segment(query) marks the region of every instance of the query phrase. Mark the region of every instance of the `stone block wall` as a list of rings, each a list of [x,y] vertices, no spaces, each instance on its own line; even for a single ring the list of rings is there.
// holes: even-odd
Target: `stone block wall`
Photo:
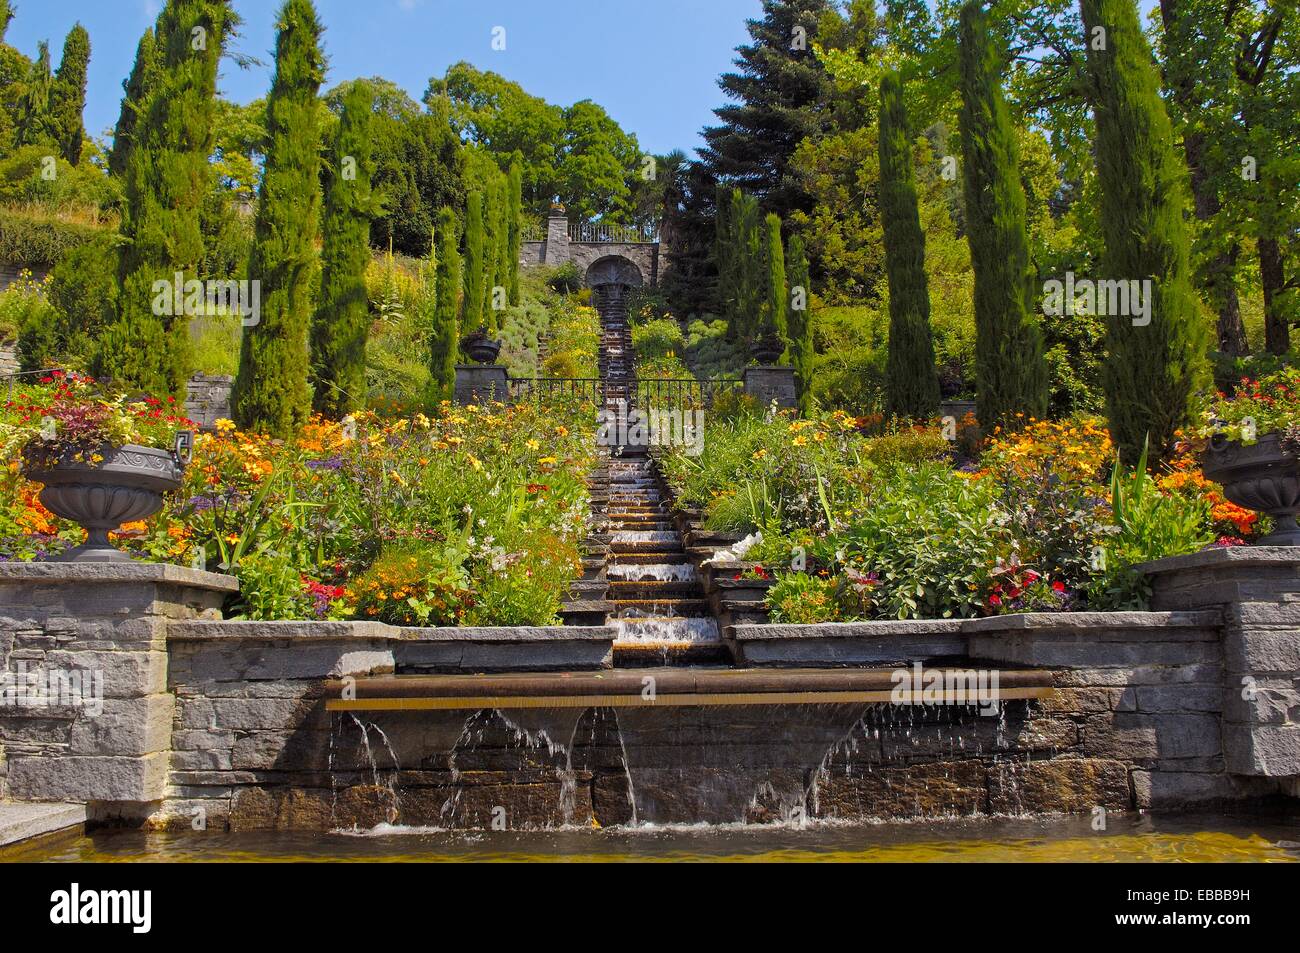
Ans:
[[[225,595],[236,587],[234,578],[167,565],[46,563],[0,565],[0,672],[5,678],[0,716],[0,796],[21,800],[107,802],[125,805],[162,801],[172,729],[172,698],[167,685],[167,627],[173,621],[217,614]],[[54,693],[37,694],[37,686],[53,686]]]

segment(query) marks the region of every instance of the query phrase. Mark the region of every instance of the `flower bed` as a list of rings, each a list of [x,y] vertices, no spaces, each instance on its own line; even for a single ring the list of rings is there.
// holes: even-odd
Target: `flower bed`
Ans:
[[[386,422],[369,413],[343,423],[314,420],[291,443],[240,432],[224,420],[216,434],[199,436],[183,487],[155,518],[123,528],[117,543],[145,558],[232,572],[240,579],[241,592],[227,608],[232,617],[256,619],[374,619],[402,625],[546,625],[556,621],[561,594],[580,569],[578,544],[586,525],[586,474],[593,460],[590,407],[575,406],[548,411],[529,406],[443,407],[438,414]],[[41,507],[10,446],[9,464],[0,483],[0,551],[6,559],[46,559],[81,541],[81,531],[51,516]],[[3,424],[10,427],[46,406],[58,385],[52,382],[21,391],[6,407]]]
[[[1145,580],[1130,568],[1143,561],[1249,539],[1262,529],[1256,515],[1229,503],[1201,474],[1190,454],[1180,457],[1153,476],[1140,467],[1130,472],[1115,465],[1113,447],[1102,423],[1092,418],[1032,423],[1015,435],[994,435],[977,463],[962,460],[937,428],[891,426],[838,413],[811,419],[741,417],[711,427],[700,458],[675,451],[664,456],[664,468],[681,506],[701,508],[707,528],[760,535],[744,556],[775,576],[767,601],[774,621],[803,622],[972,617],[1010,612],[1140,608],[1147,597]]]

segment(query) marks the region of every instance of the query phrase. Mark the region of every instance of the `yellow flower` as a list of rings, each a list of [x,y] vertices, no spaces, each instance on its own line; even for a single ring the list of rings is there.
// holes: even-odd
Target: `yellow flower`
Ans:
[[[224,418],[220,418],[215,421],[215,429],[220,433],[230,433],[237,429],[236,425],[232,420]]]
[[[468,457],[469,462],[473,469],[480,472],[482,468],[482,464],[480,460],[471,453]]]

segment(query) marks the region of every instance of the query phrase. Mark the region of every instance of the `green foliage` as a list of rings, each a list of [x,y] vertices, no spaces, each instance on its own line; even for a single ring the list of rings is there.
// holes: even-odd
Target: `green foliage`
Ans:
[[[109,237],[73,248],[51,271],[47,294],[56,316],[51,329],[54,344],[53,359],[62,366],[83,369],[88,365],[100,336],[113,320],[117,309],[118,288],[116,278],[118,253],[115,242]],[[42,367],[50,366],[48,358],[45,362],[32,362]]]
[[[466,331],[471,332],[483,327],[490,333],[496,329],[487,323],[494,318],[490,311],[485,314],[484,287],[485,278],[484,215],[484,194],[480,191],[471,191],[467,196],[466,213],[463,297],[464,303],[464,322]]]
[[[812,410],[812,372],[814,356],[814,347],[809,307],[811,300],[811,294],[808,263],[803,240],[798,235],[791,235],[787,241],[786,256],[789,277],[788,282],[791,296],[788,314],[788,334],[790,361],[794,368],[801,412],[808,415]]]
[[[533,214],[546,214],[554,195],[562,196],[570,213],[584,220],[595,218],[618,223],[628,222],[633,214],[633,184],[638,173],[641,151],[634,136],[624,132],[600,106],[586,99],[564,109],[527,93],[519,85],[491,71],[481,71],[465,61],[450,66],[441,78],[431,78],[424,100],[426,104],[445,103],[454,132],[488,151],[500,168],[519,161],[522,205]]]
[[[27,372],[53,367],[60,358],[60,324],[59,315],[50,304],[47,297],[48,283],[34,281],[25,271],[18,280],[0,292],[0,335],[6,343],[17,339],[20,370]]]
[[[784,253],[781,232],[781,219],[770,212],[765,219],[764,261],[766,268],[760,324],[762,334],[772,336],[785,343],[788,335],[787,294]]]
[[[520,304],[519,264],[521,251],[522,207],[522,161],[516,154],[511,160],[508,175],[508,203],[507,212],[508,240],[507,248],[508,278],[508,300],[511,305],[516,306]]]
[[[50,89],[49,106],[56,142],[64,160],[73,165],[80,163],[85,134],[83,115],[86,96],[87,71],[91,54],[89,34],[81,24],[77,22],[68,33],[64,45],[59,66]]]
[[[673,356],[681,357],[686,351],[686,339],[678,323],[670,318],[659,318],[632,327],[633,347],[638,361]]]
[[[903,101],[903,87],[896,74],[885,75],[880,84],[880,198],[889,289],[890,326],[887,371],[887,406],[889,413],[904,417],[928,419],[938,411],[939,389],[929,318],[930,304],[925,264],[925,238],[920,222],[908,122]]]
[[[971,1],[962,8],[960,54],[962,99],[961,122],[966,219],[975,278],[974,307],[976,330],[976,383],[980,420],[985,429],[1017,427],[1020,416],[1042,418],[1047,410],[1047,378],[1040,324],[1036,313],[1026,227],[1025,195],[1019,177],[1018,143],[1001,87],[1001,52],[977,3]]]
[[[53,80],[48,42],[42,40],[38,45],[38,58],[31,63],[26,77],[20,88],[16,105],[15,146],[41,146],[57,149],[59,128],[51,107]]]
[[[123,83],[124,96],[121,101],[120,113],[114,130],[113,143],[108,156],[108,168],[113,175],[121,177],[125,174],[130,149],[133,143],[137,124],[146,104],[148,95],[155,80],[159,55],[153,29],[147,29],[140,39],[131,73]]]
[[[729,323],[710,314],[689,323],[684,353],[686,360],[694,370],[696,376],[705,379],[736,376],[748,362],[748,355],[738,343],[729,339]]]
[[[766,596],[771,623],[808,624],[843,621],[843,615],[837,600],[837,586],[834,580],[799,572],[781,574]]]
[[[765,0],[761,16],[746,22],[751,42],[736,49],[738,72],[724,73],[718,82],[729,103],[714,110],[720,124],[704,129],[705,147],[700,151],[702,161],[715,180],[727,179],[763,199],[763,209],[785,218],[793,211],[804,207],[806,199],[791,169],[791,158],[800,142],[819,129],[825,74],[812,49],[820,19],[832,8],[827,0]],[[808,40],[798,48],[794,46],[797,26]]]
[[[371,159],[370,129],[374,96],[371,88],[358,84],[348,92],[334,143],[324,205],[320,302],[311,327],[311,347],[314,409],[330,417],[342,417],[366,406],[366,343],[369,321],[365,276],[370,259],[369,240],[369,216],[374,209],[370,188],[373,171]]]
[[[1104,540],[1101,570],[1092,582],[1089,591],[1089,606],[1100,609],[1144,609],[1150,593],[1150,578],[1131,567],[1146,561],[1198,551],[1213,541],[1209,505],[1205,499],[1158,492],[1154,481],[1147,471],[1147,448],[1143,445],[1131,471],[1126,471],[1118,458],[1112,474],[1110,496],[1115,531]]]
[[[103,237],[105,229],[55,219],[47,215],[0,207],[0,260],[36,264],[52,264],[62,259],[70,250]]]
[[[285,438],[310,417],[311,408],[309,380],[309,327],[313,310],[314,248],[320,217],[318,93],[326,67],[320,45],[321,29],[312,0],[286,0],[277,19],[276,70],[267,104],[268,141],[249,272],[251,280],[261,281],[261,321],[247,328],[242,340],[240,370],[231,400],[236,418],[242,427]],[[340,275],[340,295],[356,295],[353,276]]]
[[[119,308],[116,322],[107,331],[93,369],[97,377],[110,377],[121,385],[156,394],[181,394],[189,373],[187,321],[183,317],[152,314],[152,284],[180,272],[186,278],[193,277],[205,254],[200,213],[209,191],[216,73],[227,31],[239,21],[226,0],[171,0],[162,12],[157,27],[160,61],[156,87],[148,98],[126,166]],[[193,29],[202,26],[206,40],[203,50],[192,49]]]
[[[439,213],[436,237],[438,248],[436,268],[436,304],[430,338],[429,368],[430,372],[430,390],[427,403],[452,398],[460,336],[458,314],[461,266],[457,245],[456,222],[452,209],[444,208]]]
[[[581,270],[576,263],[570,261],[562,264],[554,269],[547,278],[547,284],[553,291],[563,294],[573,294],[583,287],[584,277]]]
[[[58,220],[97,225],[110,218],[109,213],[118,205],[121,196],[119,184],[89,162],[74,166],[60,156],[51,156],[47,145],[33,145],[23,147],[0,160],[0,202],[17,209]]]
[[[1080,0],[1086,27],[1106,26],[1106,50],[1088,49],[1087,60],[1097,124],[1097,167],[1102,196],[1101,215],[1105,247],[1102,270],[1105,277],[1125,281],[1150,280],[1149,323],[1139,327],[1130,315],[1108,315],[1104,377],[1110,430],[1125,462],[1132,465],[1148,440],[1159,459],[1172,454],[1176,430],[1188,421],[1192,399],[1209,375],[1205,355],[1209,337],[1192,288],[1182,192],[1186,168],[1174,150],[1173,132],[1159,91],[1159,80],[1134,7],[1126,0]]]

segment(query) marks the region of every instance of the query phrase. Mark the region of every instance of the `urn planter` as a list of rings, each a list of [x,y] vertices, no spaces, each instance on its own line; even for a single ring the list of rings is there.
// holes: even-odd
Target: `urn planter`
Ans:
[[[1201,457],[1202,470],[1206,478],[1222,485],[1225,497],[1236,505],[1266,514],[1273,519],[1274,531],[1259,541],[1259,545],[1278,546],[1300,546],[1300,530],[1295,517],[1300,510],[1300,458],[1282,448],[1280,433],[1273,432],[1260,436],[1255,444],[1249,446],[1213,437]]]
[[[188,434],[175,451],[133,445],[101,447],[98,453],[103,459],[96,463],[80,461],[72,451],[59,455],[37,449],[26,452],[25,476],[44,485],[38,496],[41,503],[59,517],[77,522],[88,532],[86,542],[57,558],[63,562],[133,562],[137,560],[110,544],[108,534],[125,523],[144,519],[156,513],[162,506],[163,494],[180,487],[186,456],[182,446],[188,447]]]
[[[486,365],[495,363],[501,348],[501,341],[490,338],[485,329],[480,329],[466,337],[462,342],[462,347],[470,358],[477,363]]]
[[[750,347],[751,356],[761,365],[766,366],[774,365],[780,358],[784,350],[784,344],[775,334],[757,339]]]

